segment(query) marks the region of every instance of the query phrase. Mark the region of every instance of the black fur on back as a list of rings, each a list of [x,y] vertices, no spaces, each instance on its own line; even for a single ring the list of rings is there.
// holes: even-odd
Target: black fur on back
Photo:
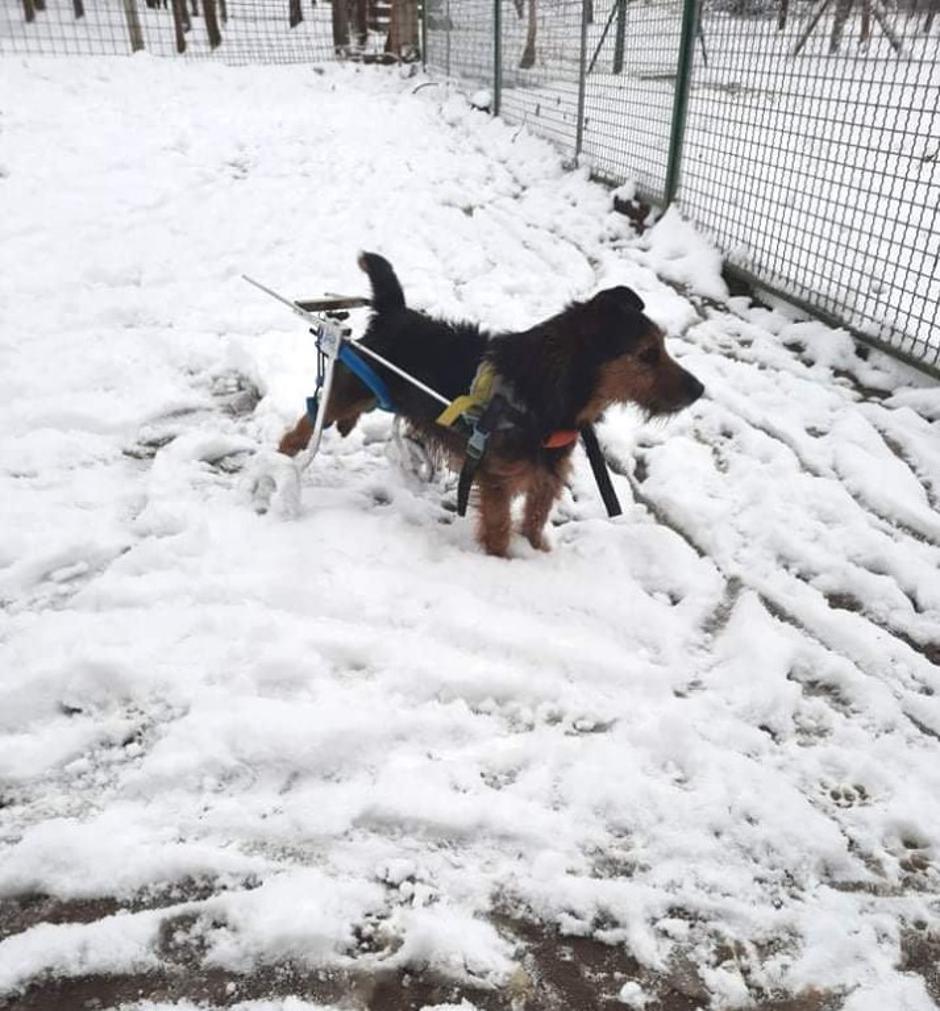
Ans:
[[[490,335],[471,323],[436,319],[406,308],[399,282],[389,262],[375,253],[362,253],[359,261],[373,285],[373,315],[361,341],[450,400],[468,392],[482,359],[490,360],[499,376],[510,384],[515,401],[526,411],[527,421],[501,440],[506,450],[528,456],[540,450],[543,439],[555,430],[577,428],[577,417],[590,400],[603,364],[628,350],[652,324],[642,313],[643,303],[630,288],[610,288],[587,302],[574,302],[559,314],[524,332]],[[430,424],[444,406],[388,370],[371,362],[387,383],[398,414],[419,425],[430,435],[451,443],[451,435]]]
[[[450,400],[468,392],[490,337],[472,323],[440,320],[406,308],[400,285],[389,262],[375,253],[362,253],[359,263],[369,276],[373,289],[373,313],[366,331],[360,341]],[[413,420],[433,420],[443,409],[443,405],[393,373],[369,360],[387,383],[398,414]]]

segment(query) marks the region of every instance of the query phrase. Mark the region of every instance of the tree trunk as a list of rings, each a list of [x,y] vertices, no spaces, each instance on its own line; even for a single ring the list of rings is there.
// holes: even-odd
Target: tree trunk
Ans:
[[[339,55],[343,55],[348,51],[350,42],[349,37],[349,25],[347,0],[332,0],[332,10],[331,15],[334,52]]]
[[[785,30],[789,11],[789,0],[780,0],[780,6],[777,24],[777,31],[782,32]]]
[[[365,50],[368,40],[368,0],[354,0],[353,13],[354,28],[357,47],[361,50]]]
[[[403,59],[413,59],[418,51],[418,28],[417,5],[416,0],[393,0],[390,15],[389,30],[385,48],[385,52]]]
[[[175,34],[176,50],[179,54],[185,53],[186,45],[183,13],[184,5],[184,0],[172,0],[172,10]]]
[[[35,19],[35,10],[33,0],[23,0],[24,15],[26,23],[32,23]]]
[[[35,10],[41,12],[46,10],[46,4],[45,0],[33,0],[33,6]]]
[[[203,11],[209,44],[211,49],[217,48],[222,43],[222,38],[217,16],[216,5],[216,0],[204,0],[203,5]]]
[[[862,16],[860,32],[860,45],[867,46],[871,36],[871,5],[870,0],[863,0]]]
[[[519,65],[520,69],[528,69],[535,65],[536,47],[537,13],[536,4],[536,0],[528,0],[528,18],[526,40],[525,47]]]
[[[294,28],[303,21],[303,17],[301,5],[301,0],[289,0],[289,27]]]
[[[226,0],[218,0],[219,8],[219,13],[223,24],[227,23],[228,18],[227,11],[227,4]]]
[[[840,50],[845,24],[851,12],[853,0],[836,0],[836,6],[830,39],[829,54],[835,54]]]
[[[85,13],[83,2],[83,0],[73,0],[73,8],[74,14],[76,19],[83,17]]]
[[[193,17],[199,16],[200,13],[198,5],[198,0],[191,0],[191,13]]]
[[[136,0],[123,0],[123,4],[125,16],[130,42],[132,52],[140,51],[144,49],[144,43],[142,31],[137,8]]]

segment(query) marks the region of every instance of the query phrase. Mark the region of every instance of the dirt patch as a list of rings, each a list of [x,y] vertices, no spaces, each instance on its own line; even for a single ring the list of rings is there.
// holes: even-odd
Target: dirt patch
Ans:
[[[117,975],[37,979],[24,993],[0,998],[2,1011],[72,1011],[111,1008],[144,1000],[171,1002],[188,1001],[225,1008],[245,1000],[296,997],[313,1003],[334,1004],[350,1011],[418,1011],[427,1005],[468,1001],[482,1011],[610,1011],[627,1006],[617,999],[624,983],[637,982],[650,997],[646,1011],[696,1011],[707,1007],[708,997],[694,963],[678,958],[664,974],[649,973],[619,945],[609,945],[592,938],[562,936],[557,930],[535,922],[499,919],[496,927],[517,945],[520,967],[504,987],[494,990],[483,985],[457,984],[421,966],[385,971],[311,968],[294,963],[268,964],[246,975],[203,965],[201,951],[181,942],[186,918],[174,917],[159,934],[157,949],[163,964],[156,972]],[[9,936],[42,923],[87,923],[130,907],[111,898],[61,902],[46,896],[34,895],[0,901],[0,937]],[[756,1011],[832,1011],[839,1006],[834,995],[815,992],[752,1005]],[[930,987],[935,987],[937,950],[923,932],[914,931],[904,968],[923,974]],[[136,909],[166,904],[167,898],[150,896],[132,905]]]

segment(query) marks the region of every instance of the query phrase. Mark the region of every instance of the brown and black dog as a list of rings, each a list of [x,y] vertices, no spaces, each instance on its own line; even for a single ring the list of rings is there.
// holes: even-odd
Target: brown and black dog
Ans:
[[[373,315],[361,342],[451,400],[468,392],[481,363],[490,363],[516,409],[513,425],[493,432],[476,476],[480,509],[479,540],[490,555],[506,556],[511,536],[511,502],[518,495],[525,495],[522,532],[534,548],[548,550],[543,529],[567,476],[578,428],[596,421],[613,403],[636,404],[649,416],[664,416],[690,405],[703,394],[703,385],[670,357],[665,348],[663,332],[643,314],[644,303],[632,289],[622,286],[606,289],[588,301],[573,303],[560,313],[524,332],[489,335],[473,324],[436,319],[407,308],[400,284],[389,262],[375,253],[362,253],[358,262],[371,281]],[[466,435],[434,423],[442,408],[434,399],[381,366],[374,366],[388,386],[397,413],[458,469],[465,455]],[[341,363],[337,364],[324,422],[347,435],[361,414],[377,405],[372,392]],[[280,441],[280,452],[293,456],[306,447],[314,429],[306,414]]]

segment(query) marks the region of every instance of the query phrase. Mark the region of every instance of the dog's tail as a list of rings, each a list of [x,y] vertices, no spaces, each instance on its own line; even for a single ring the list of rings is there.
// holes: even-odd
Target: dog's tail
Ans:
[[[404,309],[405,303],[403,291],[391,264],[379,254],[364,252],[359,254],[358,265],[368,275],[372,288],[372,305],[377,314]]]

